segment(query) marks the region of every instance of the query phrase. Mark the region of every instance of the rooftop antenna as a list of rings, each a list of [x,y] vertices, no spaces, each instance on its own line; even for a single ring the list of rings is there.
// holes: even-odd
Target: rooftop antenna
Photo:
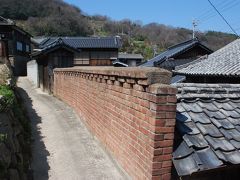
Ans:
[[[195,39],[196,28],[197,26],[197,22],[194,18],[192,22],[193,28],[193,32],[192,36],[193,34],[192,38]]]

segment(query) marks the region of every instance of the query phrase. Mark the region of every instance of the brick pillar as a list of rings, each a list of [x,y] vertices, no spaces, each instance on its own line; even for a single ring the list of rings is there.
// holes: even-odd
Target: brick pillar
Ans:
[[[151,121],[154,128],[152,129],[153,141],[152,145],[153,151],[152,174],[152,179],[161,180],[171,180],[172,156],[174,136],[175,123],[176,113],[176,103],[177,99],[176,97],[177,89],[169,85],[157,84],[153,85],[149,86],[148,90],[150,99]]]

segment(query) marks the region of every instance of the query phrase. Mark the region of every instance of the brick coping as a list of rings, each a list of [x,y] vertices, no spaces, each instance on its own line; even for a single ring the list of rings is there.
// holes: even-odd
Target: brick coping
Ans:
[[[172,73],[168,71],[160,68],[144,67],[105,67],[101,66],[97,67],[82,66],[82,67],[62,68],[58,68],[54,69],[55,74],[56,73],[79,73],[97,75],[110,77],[115,78],[120,78],[131,79],[139,81],[143,81],[138,83],[138,84],[145,85],[149,85],[157,83],[166,84],[170,84],[171,74]]]

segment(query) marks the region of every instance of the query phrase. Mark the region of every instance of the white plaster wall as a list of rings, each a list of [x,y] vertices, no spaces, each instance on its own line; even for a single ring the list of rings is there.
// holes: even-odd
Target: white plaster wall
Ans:
[[[39,83],[38,68],[38,66],[36,60],[31,60],[33,61],[29,61],[27,64],[27,76],[29,79],[30,80],[34,83],[35,87],[38,87]]]

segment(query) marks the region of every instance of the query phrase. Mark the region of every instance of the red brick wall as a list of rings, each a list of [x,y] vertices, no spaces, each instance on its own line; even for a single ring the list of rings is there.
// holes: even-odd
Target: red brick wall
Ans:
[[[170,179],[172,162],[171,161],[174,132],[176,108],[176,89],[168,85],[171,74],[164,70],[149,68],[144,69],[132,68],[85,68],[56,69],[54,73],[54,94],[74,108],[90,129],[129,175],[134,179]]]

